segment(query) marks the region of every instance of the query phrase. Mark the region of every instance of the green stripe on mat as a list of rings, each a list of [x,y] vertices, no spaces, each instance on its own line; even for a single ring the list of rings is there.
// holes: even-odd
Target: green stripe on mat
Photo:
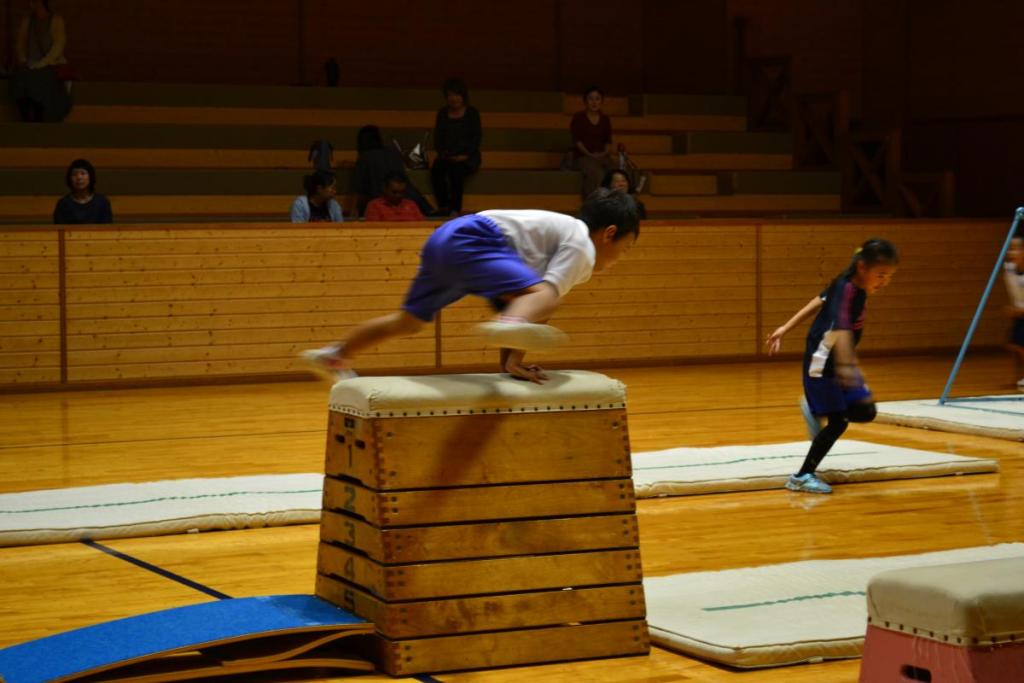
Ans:
[[[866,596],[866,592],[862,591],[842,591],[819,594],[814,594],[798,596],[776,600],[744,604],[729,605],[701,608],[704,611],[709,612],[724,611],[744,609],[814,600],[828,599],[838,597],[862,597]]]
[[[170,501],[179,501],[231,497],[243,495],[282,495],[316,493],[320,493],[323,489],[312,489],[308,490],[260,491],[248,491],[202,494],[190,496],[168,496],[142,500],[110,503],[87,504],[71,506],[20,510],[0,510],[0,514],[22,514],[113,507],[120,507]]]
[[[690,463],[678,465],[670,465],[650,467],[633,467],[633,471],[641,471],[665,469],[672,469],[698,467],[730,465],[746,462],[765,461],[780,460],[805,457],[806,453],[772,456],[763,456],[740,458],[728,461],[714,462],[704,462]],[[837,453],[830,456],[830,460],[840,457],[860,455],[868,455],[874,453],[874,451],[865,451],[863,452]]]

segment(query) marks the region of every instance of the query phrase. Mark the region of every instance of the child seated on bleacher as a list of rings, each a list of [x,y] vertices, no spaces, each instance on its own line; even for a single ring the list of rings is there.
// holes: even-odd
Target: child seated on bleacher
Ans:
[[[407,182],[403,174],[393,173],[385,177],[382,194],[368,203],[366,207],[365,216],[365,221],[419,221],[424,220],[424,216],[415,202],[410,199],[406,198]]]
[[[613,168],[608,171],[602,180],[601,187],[613,190],[620,190],[630,195],[636,203],[639,217],[643,221],[647,218],[646,209],[642,201],[638,198],[638,194],[627,171],[623,169]]]
[[[290,215],[291,223],[324,222],[343,222],[342,208],[334,198],[336,194],[336,181],[334,173],[318,170],[304,177],[304,187],[306,194],[295,199],[292,205]]]
[[[64,178],[70,193],[61,198],[56,204],[53,215],[53,224],[105,224],[114,222],[110,201],[103,195],[95,191],[96,181],[96,172],[91,163],[84,159],[75,159],[68,167]]]

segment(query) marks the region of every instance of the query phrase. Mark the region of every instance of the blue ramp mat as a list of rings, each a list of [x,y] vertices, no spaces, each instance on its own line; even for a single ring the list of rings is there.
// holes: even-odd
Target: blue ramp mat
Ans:
[[[103,672],[103,680],[165,681],[184,680],[204,676],[229,675],[283,669],[323,667],[359,671],[373,671],[372,664],[352,654],[342,641],[349,636],[373,633],[373,625],[332,604],[311,595],[282,595],[219,600],[106,622],[16,645],[0,650],[0,680],[9,683],[42,683],[73,680]]]

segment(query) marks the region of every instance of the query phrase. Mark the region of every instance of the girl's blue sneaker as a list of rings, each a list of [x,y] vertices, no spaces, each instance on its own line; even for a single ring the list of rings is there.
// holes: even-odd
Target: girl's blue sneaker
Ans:
[[[824,494],[828,494],[832,493],[832,487],[818,478],[815,473],[809,473],[804,475],[791,475],[785,485],[785,488],[792,491]]]

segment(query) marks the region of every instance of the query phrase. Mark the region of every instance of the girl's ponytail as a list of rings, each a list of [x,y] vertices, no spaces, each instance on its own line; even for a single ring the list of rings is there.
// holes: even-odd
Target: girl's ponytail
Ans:
[[[900,260],[899,253],[893,244],[887,240],[873,237],[869,239],[856,249],[849,265],[838,277],[842,279],[849,278],[856,275],[859,262],[864,262],[868,268],[880,264],[898,264]]]

